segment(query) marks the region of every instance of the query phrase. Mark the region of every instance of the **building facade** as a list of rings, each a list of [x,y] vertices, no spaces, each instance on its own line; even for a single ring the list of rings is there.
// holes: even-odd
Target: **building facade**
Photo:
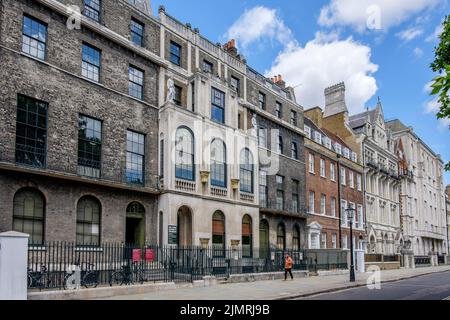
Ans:
[[[365,170],[365,201],[367,224],[367,252],[372,253],[388,255],[392,255],[400,253],[401,245],[403,241],[400,225],[400,206],[399,199],[400,181],[398,173],[398,159],[394,151],[394,144],[385,123],[381,102],[379,101],[376,108],[350,117],[349,125],[358,137],[360,142]]]
[[[104,1],[101,9],[89,7],[81,1],[47,1],[3,0],[0,23],[0,59],[2,78],[8,78],[1,86],[0,119],[0,231],[16,230],[30,234],[30,241],[39,245],[46,241],[70,241],[82,245],[98,245],[106,241],[140,243],[157,240],[158,152],[158,82],[160,70],[164,63],[159,57],[159,25],[149,15],[123,1]],[[130,22],[138,19],[142,24],[145,35],[140,47],[130,40]],[[78,27],[69,28],[67,20],[70,15],[67,5],[69,3],[79,5],[83,13]],[[119,12],[124,19],[118,21],[116,16]]]
[[[439,155],[435,154],[415,133],[413,129],[404,125],[400,120],[387,121],[387,127],[391,133],[400,162],[401,190],[400,194],[401,206],[401,221],[404,241],[411,245],[414,255],[421,256],[426,256],[430,254],[436,254],[440,255],[448,253],[447,232],[447,217],[445,199],[445,190],[443,182],[443,162]]]
[[[450,212],[450,185],[447,185],[446,190],[446,197],[447,223],[447,236],[448,242],[447,247],[448,251],[450,251]]]

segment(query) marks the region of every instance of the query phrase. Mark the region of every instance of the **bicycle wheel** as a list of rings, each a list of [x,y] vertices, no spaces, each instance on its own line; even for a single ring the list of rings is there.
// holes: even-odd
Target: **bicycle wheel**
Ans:
[[[112,285],[115,284],[123,285],[124,281],[124,276],[122,271],[116,271],[111,274],[109,281],[110,286],[114,286]]]
[[[96,288],[98,285],[98,275],[94,272],[90,272],[92,273],[87,273],[84,277],[82,281],[84,287],[89,288]]]
[[[28,288],[32,288],[33,284],[33,277],[30,275],[28,275],[27,280],[27,286]]]

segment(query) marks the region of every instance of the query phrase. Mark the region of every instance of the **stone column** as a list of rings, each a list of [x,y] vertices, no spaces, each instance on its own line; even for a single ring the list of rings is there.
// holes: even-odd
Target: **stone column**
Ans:
[[[0,233],[0,300],[27,300],[27,274],[28,244],[29,235],[12,231],[10,232]]]

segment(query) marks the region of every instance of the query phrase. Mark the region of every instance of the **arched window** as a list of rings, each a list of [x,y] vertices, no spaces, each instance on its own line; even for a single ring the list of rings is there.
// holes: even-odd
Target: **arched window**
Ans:
[[[77,218],[76,237],[76,241],[77,245],[89,245],[96,246],[100,245],[100,228],[101,206],[99,201],[95,198],[91,196],[86,196],[81,198],[78,202],[77,207]]]
[[[129,204],[126,211],[128,217],[142,218],[145,217],[145,209],[141,203],[137,202],[133,202]]]
[[[260,223],[259,235],[260,241],[260,258],[268,258],[270,252],[269,251],[269,225],[267,221],[268,220],[261,220]]]
[[[13,204],[13,230],[19,232],[29,234],[29,242],[32,244],[43,244],[44,240],[45,209],[45,199],[41,192],[35,189],[29,188],[25,188],[20,190],[15,194]]]
[[[252,257],[252,220],[250,216],[248,215],[244,215],[242,222],[242,256],[245,257]]]
[[[193,181],[195,180],[194,169],[194,138],[191,130],[185,127],[181,127],[177,129],[176,135],[175,148],[176,152],[175,159],[176,165],[175,163],[176,178]]]
[[[279,250],[283,250],[283,252],[286,248],[286,236],[284,224],[280,223],[277,228],[277,249]]]
[[[300,229],[298,225],[295,225],[293,229],[293,250],[300,250]]]
[[[224,142],[218,139],[214,139],[211,144],[211,185],[226,188],[227,186],[227,174],[226,153],[226,146]]]
[[[253,157],[249,149],[242,149],[240,156],[240,191],[242,192],[253,193],[254,170]]]
[[[212,227],[212,243],[214,252],[214,256],[218,256],[220,257],[225,256],[225,217],[223,213],[219,211],[217,211],[213,214]]]

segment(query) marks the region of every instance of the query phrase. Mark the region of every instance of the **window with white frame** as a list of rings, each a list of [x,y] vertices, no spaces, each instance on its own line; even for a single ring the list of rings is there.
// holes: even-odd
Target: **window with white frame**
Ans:
[[[327,247],[327,235],[326,233],[322,233],[321,238],[321,247],[322,249],[326,249]]]
[[[347,239],[347,235],[343,235],[342,240],[342,248],[344,249],[348,249]]]
[[[314,135],[314,138],[315,142],[320,143],[318,144],[322,144],[322,135],[321,133],[316,131]]]
[[[324,159],[320,159],[320,173],[321,177],[325,178],[326,177],[325,166],[325,161]]]
[[[336,181],[335,169],[335,165],[334,163],[330,163],[330,177],[331,181]]]
[[[341,168],[340,171],[341,184],[345,186],[346,184],[346,172],[345,168]]]
[[[305,133],[308,138],[311,139],[311,128],[305,125],[304,128]]]
[[[314,174],[315,173],[314,168],[314,155],[310,153],[309,156],[309,172]]]
[[[362,177],[361,175],[357,175],[357,189],[358,191],[362,191]]]
[[[336,153],[341,154],[342,150],[342,146],[338,143],[335,143],[335,149]]]
[[[320,210],[320,214],[325,215],[326,213],[326,195],[322,194],[321,197]]]
[[[357,162],[357,154],[354,152],[352,152],[351,155],[351,160],[355,162]]]
[[[342,226],[347,226],[348,222],[347,221],[347,211],[346,213],[347,205],[347,201],[342,199],[341,202],[341,218]]]
[[[331,139],[329,137],[325,137],[324,140],[325,142],[324,143],[326,147],[326,148],[331,149],[332,149]]]
[[[350,159],[350,150],[348,148],[344,148],[344,156],[348,159]]]
[[[362,205],[358,205],[357,208],[358,224],[359,228],[364,228],[364,220],[363,207]]]
[[[350,188],[354,188],[354,174],[351,170],[349,173],[349,184]]]
[[[335,249],[337,248],[337,236],[336,234],[332,234],[332,248]]]
[[[331,208],[331,215],[334,217],[336,217],[336,198],[332,197],[331,200],[330,204]]]
[[[310,191],[309,196],[309,211],[310,213],[314,213],[315,209],[314,207],[315,201],[315,193],[312,191]]]

